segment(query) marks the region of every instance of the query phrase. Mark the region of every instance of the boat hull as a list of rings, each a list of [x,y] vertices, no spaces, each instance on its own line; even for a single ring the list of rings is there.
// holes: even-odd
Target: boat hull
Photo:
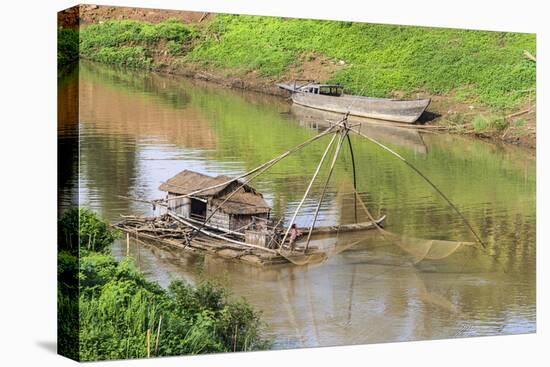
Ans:
[[[316,235],[333,234],[347,232],[352,232],[368,230],[374,229],[382,226],[386,218],[386,215],[383,216],[375,220],[375,222],[370,221],[366,222],[358,223],[345,224],[341,225],[320,227],[314,228],[311,235]]]
[[[431,99],[408,100],[406,101],[377,98],[346,95],[338,96],[331,96],[299,92],[292,93],[292,99],[294,103],[300,105],[321,110],[346,114],[348,111],[350,115],[369,118],[406,123],[412,123],[418,120],[431,101]]]

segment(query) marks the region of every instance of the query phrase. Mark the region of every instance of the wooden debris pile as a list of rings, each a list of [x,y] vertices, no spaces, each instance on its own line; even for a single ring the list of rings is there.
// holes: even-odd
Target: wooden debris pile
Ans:
[[[169,215],[163,215],[158,217],[124,216],[122,220],[114,225],[114,227],[129,234],[132,238],[144,243],[154,245],[163,245],[195,253],[211,253],[222,257],[241,261],[258,265],[267,265],[282,264],[290,262],[285,257],[278,254],[251,248],[247,248],[225,241],[207,236],[202,234],[193,233],[193,229],[177,221]]]

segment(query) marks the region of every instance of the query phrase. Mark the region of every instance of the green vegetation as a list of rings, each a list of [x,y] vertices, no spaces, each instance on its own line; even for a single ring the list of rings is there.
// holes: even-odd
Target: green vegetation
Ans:
[[[78,60],[79,54],[79,32],[71,29],[58,28],[57,37],[57,59],[58,67],[62,67],[70,64]]]
[[[252,71],[265,78],[284,79],[290,68],[302,68],[304,63],[317,59],[330,72],[330,81],[344,84],[349,93],[383,97],[399,92],[409,96],[424,92],[434,95],[451,95],[459,102],[476,102],[495,110],[516,108],[527,99],[527,92],[535,88],[535,64],[523,56],[524,49],[534,54],[536,46],[535,35],[527,34],[417,27],[253,16],[217,15],[210,23],[187,26],[177,20],[170,20],[157,24],[127,20],[106,22],[86,27],[81,31],[80,48],[82,56],[105,63],[144,68],[154,68],[166,65],[166,60],[154,62],[154,53],[165,53],[174,58],[170,62],[175,66],[187,63],[198,64],[206,68],[229,70],[233,75],[244,75]]]
[[[156,24],[126,20],[122,21],[108,21],[103,23],[92,25],[82,29],[80,35],[80,52],[83,57],[105,63],[138,68],[151,68],[153,64],[153,55],[161,42],[170,42],[172,53],[175,49],[174,44],[181,45],[189,41],[193,36],[193,31],[178,20],[169,20]]]
[[[106,47],[102,48],[94,54],[94,59],[99,62],[121,66],[140,68],[150,68],[152,61],[148,51],[142,47]]]
[[[182,45],[177,42],[173,40],[171,40],[167,42],[166,47],[169,54],[173,56],[177,56],[182,54],[183,50]]]
[[[182,281],[174,281],[167,290],[146,279],[129,258],[118,263],[108,252],[108,245],[117,237],[117,233],[113,231],[91,211],[83,209],[67,211],[59,221],[60,237],[60,251],[58,257],[58,281],[59,351],[75,359],[88,361],[93,360],[136,358],[217,352],[258,350],[267,348],[269,344],[260,334],[263,326],[258,313],[243,301],[233,301],[225,289],[211,282],[201,281],[195,288]],[[74,251],[74,241],[80,244],[80,262]]]
[[[204,41],[192,50],[188,59],[216,67],[237,69],[244,73],[255,70],[266,76],[279,76],[286,68],[299,62],[301,55],[316,54],[333,62],[344,61],[345,65],[333,74],[332,81],[344,84],[349,92],[375,96],[387,96],[396,90],[411,94],[422,91],[432,94],[446,94],[455,91],[460,99],[478,99],[481,103],[495,108],[514,107],[525,97],[525,90],[535,86],[535,64],[523,58],[523,50],[535,51],[535,36],[531,34],[507,33],[357,23],[247,16],[219,15],[208,26],[203,35]]]
[[[472,121],[472,126],[475,132],[478,133],[486,132],[491,130],[502,131],[509,126],[508,122],[504,118],[495,116],[488,116],[477,115]]]
[[[72,210],[65,213],[59,221],[59,229],[58,233],[63,237],[60,240],[60,248],[67,249],[74,254],[74,250],[87,251],[92,251],[108,253],[112,243],[118,236],[118,232],[110,230],[107,224],[99,219],[91,210],[83,209],[78,210]]]

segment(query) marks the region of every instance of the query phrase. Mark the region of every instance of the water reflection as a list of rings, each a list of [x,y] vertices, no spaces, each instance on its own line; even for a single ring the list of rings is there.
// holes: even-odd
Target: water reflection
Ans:
[[[422,154],[427,153],[427,146],[423,139],[423,134],[432,134],[436,132],[428,130],[422,132],[416,129],[392,126],[391,123],[365,118],[350,116],[348,118],[349,123],[356,126],[359,131],[385,144],[391,144],[406,148],[416,153]],[[299,121],[301,126],[307,127],[315,129],[325,128],[332,124],[338,122],[343,116],[340,114],[317,110],[299,105],[292,104],[290,108],[291,115]]]
[[[335,249],[325,262],[302,267],[284,266],[269,268],[257,268],[210,256],[191,256],[175,250],[147,246],[132,240],[132,255],[148,276],[166,286],[172,278],[197,279],[197,275],[219,279],[232,289],[236,297],[244,297],[261,310],[278,347],[332,345],[530,332],[535,331],[535,164],[528,152],[440,134],[423,134],[417,145],[414,132],[403,139],[386,131],[387,144],[416,165],[449,195],[487,243],[487,249],[466,247],[442,259],[418,259],[391,240],[384,239],[377,233],[341,235],[324,244]],[[150,206],[121,199],[118,195],[157,198],[163,194],[157,189],[160,183],[183,169],[190,169],[213,175],[242,173],[268,160],[314,135],[316,130],[291,112],[289,105],[279,99],[220,88],[179,78],[83,64],[78,78],[66,79],[60,91],[65,96],[80,81],[80,197],[82,204],[93,208],[112,221],[122,214],[152,214]],[[373,145],[353,137],[361,197],[374,213],[388,215],[386,230],[410,238],[472,241],[467,229],[448,206],[420,179],[406,167]],[[322,141],[289,158],[253,183],[274,208],[274,214],[288,217],[299,201],[325,147]],[[320,223],[324,225],[353,222],[354,216],[350,154],[345,150],[335,170],[326,201],[321,208]],[[298,219],[298,226],[308,226],[320,192],[317,188]],[[78,182],[73,169],[63,181],[68,187]],[[116,244],[113,250],[116,257],[125,256],[125,244]]]

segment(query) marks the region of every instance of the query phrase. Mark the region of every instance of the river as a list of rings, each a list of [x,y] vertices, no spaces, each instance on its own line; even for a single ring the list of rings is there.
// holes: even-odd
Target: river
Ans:
[[[415,242],[412,238],[467,241],[475,240],[459,216],[412,170],[377,146],[353,135],[359,195],[374,214],[387,214],[386,230],[405,238],[401,241],[379,235],[376,231],[334,238],[337,243],[357,243],[320,263],[303,266],[256,267],[209,256],[199,256],[132,243],[132,255],[146,276],[166,287],[172,279],[215,279],[229,288],[235,298],[244,298],[263,313],[267,335],[273,339],[275,349],[507,334],[530,333],[536,331],[535,262],[535,160],[532,152],[447,134],[423,133],[365,126],[363,131],[383,142],[418,167],[451,198],[487,245],[463,246],[440,259],[425,258],[426,242]],[[183,78],[149,72],[125,70],[83,62],[78,69],[59,79],[59,100],[62,105],[80,99],[79,108],[61,108],[59,122],[59,177],[61,208],[76,200],[112,222],[127,214],[153,215],[151,206],[120,197],[163,198],[159,185],[185,168],[212,175],[239,175],[315,135],[326,123],[312,111],[291,107],[284,99],[223,88]],[[289,218],[300,200],[325,147],[326,141],[310,146],[280,163],[252,183],[264,195],[275,215]],[[345,149],[338,162],[318,221],[322,224],[350,223],[355,216],[350,153]],[[322,188],[319,182],[297,219],[298,226],[307,227]],[[126,245],[118,241],[111,250],[117,259],[125,256]],[[69,160],[78,149],[80,161]]]

